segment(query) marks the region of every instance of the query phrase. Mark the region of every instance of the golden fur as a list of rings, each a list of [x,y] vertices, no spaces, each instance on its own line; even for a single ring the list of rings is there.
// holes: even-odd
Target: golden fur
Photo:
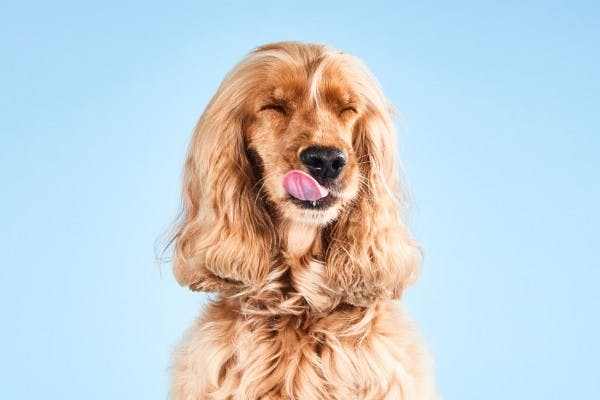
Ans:
[[[179,283],[195,290],[219,293],[190,330],[175,353],[171,394],[172,399],[436,399],[431,364],[407,315],[393,302],[416,277],[420,261],[420,250],[410,237],[400,213],[402,199],[395,157],[395,145],[390,106],[372,75],[357,58],[324,46],[286,42],[261,46],[246,57],[228,74],[196,125],[185,166],[183,188],[184,210],[174,238],[174,274]],[[347,153],[347,164],[330,190],[335,202],[327,209],[297,208],[282,187],[283,176],[292,169],[304,169],[299,158],[300,150],[312,145],[335,146]]]

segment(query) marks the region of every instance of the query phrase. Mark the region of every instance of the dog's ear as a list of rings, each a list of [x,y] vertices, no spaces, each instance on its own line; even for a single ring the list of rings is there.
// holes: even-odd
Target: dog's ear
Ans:
[[[173,265],[175,278],[182,285],[187,285],[194,290],[220,291],[228,286],[260,282],[266,275],[273,259],[274,230],[270,216],[257,193],[256,176],[247,152],[243,132],[243,103],[233,91],[238,90],[233,83],[225,82],[213,98],[196,126],[189,149],[183,176],[183,214],[178,230],[173,239],[174,245]]]
[[[402,196],[395,156],[396,146],[389,108],[386,102],[384,106],[372,107],[363,118],[358,121],[355,127],[353,146],[360,163],[360,171],[362,183],[355,201],[344,210],[336,222],[326,233],[329,237],[325,264],[328,286],[341,294],[342,301],[356,305],[368,305],[377,300],[399,298],[405,286],[413,282],[417,275],[421,259],[420,249],[411,238],[401,215]]]

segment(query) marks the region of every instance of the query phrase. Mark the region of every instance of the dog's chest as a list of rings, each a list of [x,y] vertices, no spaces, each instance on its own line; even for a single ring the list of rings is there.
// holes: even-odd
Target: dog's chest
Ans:
[[[228,334],[235,338],[228,349],[222,349],[228,353],[220,368],[220,389],[229,388],[252,399],[370,399],[399,398],[402,391],[410,390],[410,385],[404,378],[411,374],[402,365],[409,365],[409,356],[396,339],[379,330],[378,312],[376,308],[359,310],[353,306],[347,308],[319,319],[287,317],[252,318],[231,323]]]

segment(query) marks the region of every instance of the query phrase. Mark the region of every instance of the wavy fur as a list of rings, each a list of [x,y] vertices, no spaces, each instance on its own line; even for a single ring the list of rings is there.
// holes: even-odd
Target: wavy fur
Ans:
[[[357,58],[321,45],[284,42],[260,47],[245,58],[226,77],[196,126],[185,165],[183,186],[184,210],[174,238],[174,273],[179,283],[195,290],[219,293],[187,335],[175,354],[171,398],[178,399],[436,399],[431,363],[424,351],[414,327],[400,307],[392,303],[416,277],[421,256],[401,217],[402,194],[397,169],[391,108],[373,76]],[[301,149],[314,145],[334,146],[348,153],[348,162],[332,189],[335,202],[327,209],[303,209],[294,205],[280,185],[286,171],[302,168],[298,155]]]

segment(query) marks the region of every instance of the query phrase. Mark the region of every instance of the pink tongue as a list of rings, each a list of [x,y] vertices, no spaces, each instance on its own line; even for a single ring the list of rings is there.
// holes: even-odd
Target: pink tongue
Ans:
[[[287,193],[300,200],[314,201],[322,198],[328,195],[328,190],[320,185],[317,181],[308,174],[299,170],[292,170],[286,174],[283,179],[283,186]]]

